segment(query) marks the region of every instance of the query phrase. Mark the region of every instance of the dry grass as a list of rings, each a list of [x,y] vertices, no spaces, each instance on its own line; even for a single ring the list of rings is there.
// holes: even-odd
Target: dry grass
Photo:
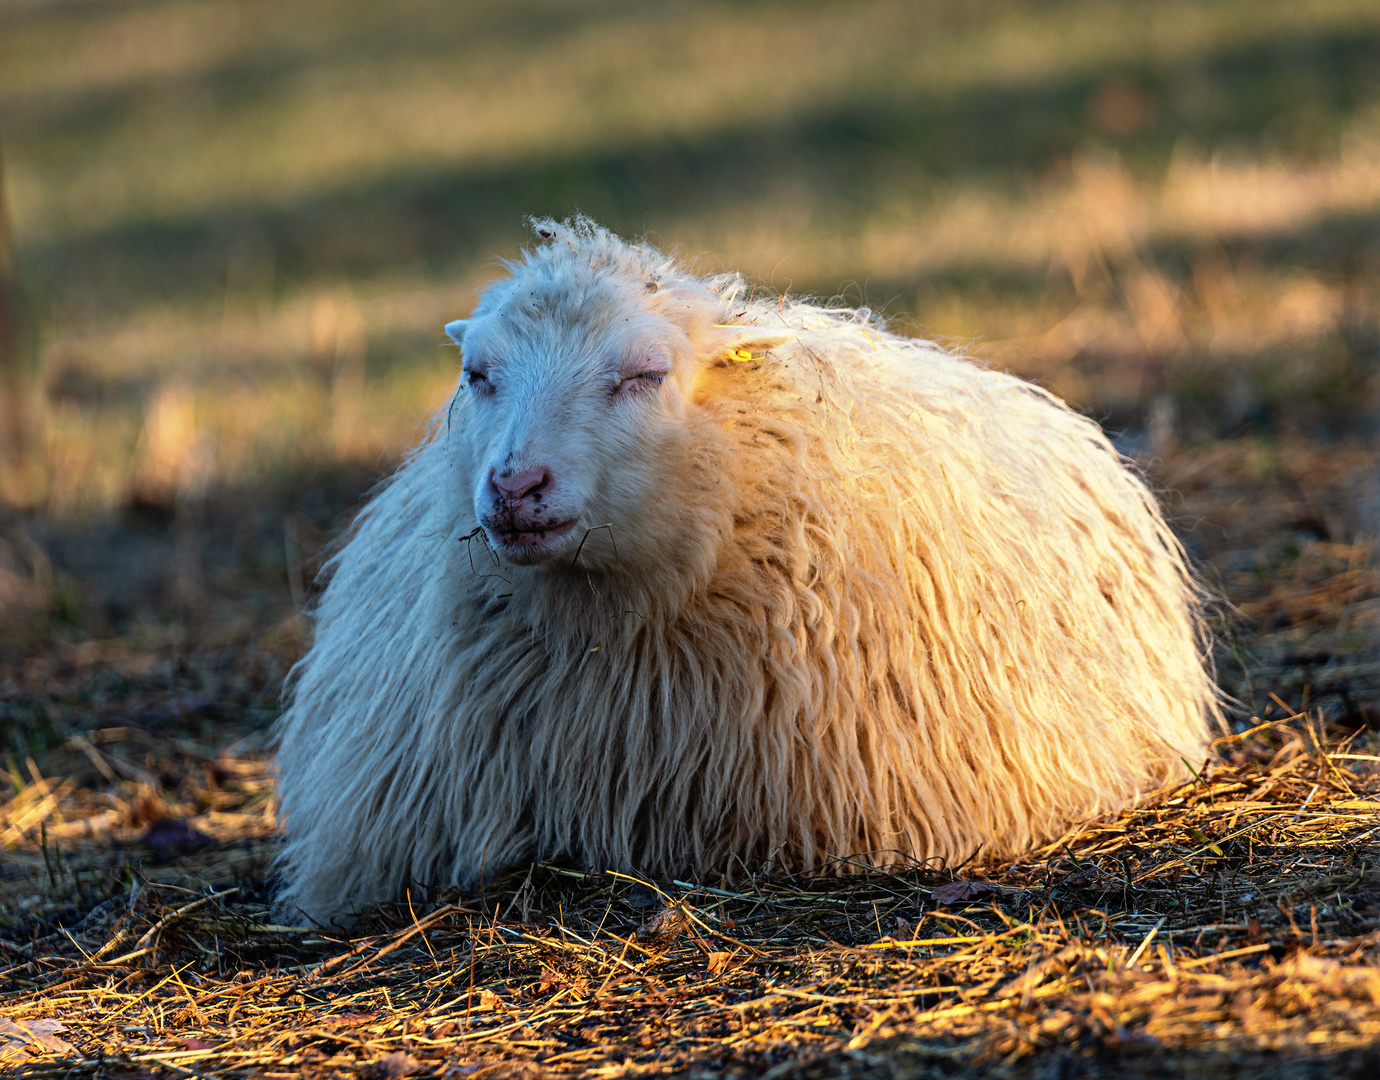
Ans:
[[[138,795],[99,812],[66,782],[33,774],[6,806],[5,910],[28,920],[29,934],[4,942],[10,1065],[21,1075],[288,1075],[675,1074],[689,1069],[775,1075],[1017,1073],[1059,1059],[1067,1076],[1117,1059],[1133,1072],[1187,1058],[1224,1073],[1267,1054],[1279,1065],[1329,1054],[1334,1065],[1380,1046],[1380,748],[1374,738],[1333,739],[1295,713],[1224,742],[1197,780],[1110,820],[1095,822],[1016,863],[835,880],[745,877],[735,882],[653,883],[541,865],[475,893],[381,911],[352,935],[293,930],[269,924],[261,877],[273,850],[260,798],[269,782],[263,759],[221,755],[182,782],[217,808],[183,821],[219,842],[194,856],[126,831],[121,847],[104,842],[138,814]],[[53,914],[53,903],[94,896],[87,881],[111,882],[124,873],[130,882],[84,916]]]

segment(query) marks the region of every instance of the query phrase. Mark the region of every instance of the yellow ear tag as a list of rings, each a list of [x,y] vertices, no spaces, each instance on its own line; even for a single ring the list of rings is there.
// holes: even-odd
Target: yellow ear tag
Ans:
[[[747,362],[753,359],[751,351],[740,349],[732,349],[729,353],[730,358],[737,362]]]

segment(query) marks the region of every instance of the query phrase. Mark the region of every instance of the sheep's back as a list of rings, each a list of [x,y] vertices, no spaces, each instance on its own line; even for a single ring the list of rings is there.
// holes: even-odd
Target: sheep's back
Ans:
[[[736,440],[732,458],[746,507],[735,541],[755,573],[743,574],[742,595],[776,597],[779,609],[767,617],[790,628],[777,679],[812,689],[780,723],[811,761],[792,766],[812,779],[797,817],[813,816],[815,855],[858,850],[954,858],[976,849],[1011,853],[1183,774],[1203,754],[1215,693],[1202,665],[1198,594],[1153,497],[1094,425],[1037,388],[944,353],[870,331],[842,328],[801,334],[798,349],[772,370],[766,362],[719,405]]]

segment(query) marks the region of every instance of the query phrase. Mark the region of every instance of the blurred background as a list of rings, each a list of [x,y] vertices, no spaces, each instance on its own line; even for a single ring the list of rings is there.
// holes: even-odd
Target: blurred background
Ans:
[[[0,142],[9,225],[0,230],[0,395],[0,721],[14,776],[27,755],[105,726],[254,739],[275,712],[282,676],[307,639],[301,616],[322,551],[373,482],[390,470],[455,383],[457,358],[440,331],[527,241],[524,216],[587,213],[617,230],[677,250],[704,271],[736,267],[769,288],[869,305],[900,331],[931,337],[1047,386],[1096,419],[1148,470],[1210,585],[1228,596],[1218,635],[1223,680],[1249,714],[1279,695],[1361,723],[1380,715],[1380,665],[1370,661],[1380,593],[1370,557],[1380,368],[1380,6],[1373,0],[791,0],[509,0],[501,5],[449,0],[0,0]]]

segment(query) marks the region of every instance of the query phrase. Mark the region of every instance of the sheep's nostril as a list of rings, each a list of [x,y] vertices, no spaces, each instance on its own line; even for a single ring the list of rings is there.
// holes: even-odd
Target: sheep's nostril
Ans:
[[[501,474],[494,470],[490,473],[490,485],[499,498],[508,502],[517,502],[527,498],[538,501],[551,484],[551,475],[545,467],[539,467],[515,473]]]

